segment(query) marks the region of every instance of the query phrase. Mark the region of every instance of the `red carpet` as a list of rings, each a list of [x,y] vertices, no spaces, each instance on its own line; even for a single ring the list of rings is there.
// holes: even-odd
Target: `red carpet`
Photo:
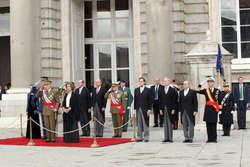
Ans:
[[[45,146],[62,147],[87,147],[85,148],[91,147],[91,145],[93,142],[93,138],[80,138],[80,143],[64,143],[62,137],[58,137],[58,141],[55,143],[48,143],[41,139],[33,139],[33,141],[35,144],[35,146]],[[132,142],[130,138],[97,138],[97,142],[99,145],[99,147],[101,147],[119,144]],[[25,146],[28,144],[29,140],[30,139],[22,138],[9,138],[7,139],[0,139],[0,145],[16,145]]]

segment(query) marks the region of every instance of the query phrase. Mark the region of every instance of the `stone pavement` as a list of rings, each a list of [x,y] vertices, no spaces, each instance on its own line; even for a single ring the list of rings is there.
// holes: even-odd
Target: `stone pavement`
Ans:
[[[221,137],[222,131],[218,131],[218,144],[205,144],[206,136],[205,129],[201,130],[195,130],[195,139],[193,144],[186,144],[182,143],[183,139],[183,134],[182,130],[178,130],[174,131],[174,143],[168,144],[162,144],[163,130],[162,128],[150,128],[150,132],[151,138],[149,143],[131,143],[105,147],[101,148],[75,148],[53,147],[4,146],[0,146],[0,166],[4,167],[84,167],[92,166],[99,167],[117,167],[133,167],[150,166],[154,167],[158,166],[185,167],[225,167],[245,167],[249,166],[250,160],[250,130],[233,130],[231,137]],[[20,133],[18,129],[5,129],[1,128],[0,138],[14,137],[19,136]],[[112,137],[112,129],[105,128],[105,137]],[[128,132],[122,137],[132,137],[132,128],[130,127]],[[61,131],[61,123],[58,130]],[[111,126],[110,122],[108,126]]]

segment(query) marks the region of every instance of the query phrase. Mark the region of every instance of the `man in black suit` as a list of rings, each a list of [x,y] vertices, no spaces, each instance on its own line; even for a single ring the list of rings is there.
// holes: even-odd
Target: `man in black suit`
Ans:
[[[78,83],[78,87],[75,91],[75,94],[78,95],[78,101],[80,109],[79,114],[79,119],[81,126],[83,126],[87,124],[91,119],[91,98],[89,90],[84,86],[84,82],[83,80],[79,80]],[[82,129],[82,136],[90,136],[90,127],[89,125]]]
[[[151,89],[153,97],[153,104],[154,120],[154,126],[152,127],[157,127],[159,126],[158,117],[160,121],[160,127],[164,126],[163,125],[163,117],[164,116],[160,115],[160,110],[159,95],[159,90],[163,88],[164,87],[160,84],[160,80],[159,78],[155,78],[155,85],[151,86]]]
[[[216,88],[214,86],[215,80],[213,77],[209,77],[207,80],[208,86],[209,87],[201,90],[202,84],[199,84],[199,89],[198,87],[197,93],[202,94],[205,96],[206,100],[204,116],[203,120],[206,122],[207,133],[208,137],[207,143],[217,143],[217,125],[219,108],[218,97],[219,99],[220,91]]]
[[[97,120],[103,124],[105,123],[105,115],[106,99],[104,98],[106,91],[106,90],[103,86],[102,88],[102,83],[100,79],[96,80],[96,86],[93,90],[92,95],[92,106],[91,110],[93,111],[93,116],[97,118]],[[96,125],[96,136],[99,137],[103,137],[103,131],[104,127],[98,123]]]
[[[164,116],[163,120],[164,132],[164,140],[161,142],[173,142],[173,127],[174,117],[176,106],[176,93],[174,89],[170,85],[170,81],[167,77],[165,78],[164,79],[164,87],[160,90],[159,94],[160,104],[160,114]]]
[[[150,88],[147,88],[145,85],[145,79],[142,77],[140,77],[139,80],[139,87],[135,89],[134,94],[134,109],[136,113],[137,125],[137,137],[136,141],[139,142],[143,141],[143,131],[144,133],[144,142],[148,142],[149,140],[149,119],[150,113],[152,106],[152,97]]]
[[[237,120],[239,129],[246,129],[246,111],[249,106],[248,88],[243,82],[244,78],[243,77],[239,77],[238,79],[239,83],[236,87],[235,85],[234,91],[233,94],[234,92],[235,107],[237,110]]]
[[[193,142],[194,132],[195,121],[195,117],[197,114],[198,108],[198,104],[197,95],[195,91],[191,89],[190,90],[189,81],[185,81],[184,80],[183,85],[184,90],[180,91],[179,106],[179,111],[181,114],[181,118],[183,126],[184,136],[185,138],[184,143],[190,142],[191,143]]]

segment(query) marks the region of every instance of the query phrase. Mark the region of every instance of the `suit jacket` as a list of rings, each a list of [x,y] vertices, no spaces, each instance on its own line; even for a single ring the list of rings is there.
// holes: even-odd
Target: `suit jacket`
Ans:
[[[124,92],[126,103],[126,109],[127,111],[129,106],[130,108],[133,101],[134,98],[133,97],[131,93],[130,88],[126,87],[125,86],[124,90],[120,87],[119,86],[119,90],[123,92]]]
[[[237,86],[234,87],[234,92],[233,90],[234,96],[234,101],[238,106],[239,104],[240,98],[240,94],[239,85],[238,83]],[[244,99],[243,103],[247,104],[249,101],[248,90],[248,86],[244,84],[243,85],[243,93]]]
[[[152,93],[150,89],[145,86],[145,87],[142,93],[140,91],[140,87],[136,88],[134,92],[134,109],[138,111],[139,111],[140,107],[141,109],[146,123],[149,127],[149,117],[147,115],[147,111],[150,110],[151,110],[152,106]]]
[[[194,111],[195,112],[198,112],[198,105],[197,94],[194,90],[190,89],[189,90],[189,91],[185,97],[184,94],[184,90],[180,91],[179,104],[179,112],[183,113],[185,111],[188,115],[191,121],[195,124],[195,116],[193,116]]]
[[[101,87],[97,95],[96,92],[96,88],[93,89],[92,94],[92,107],[94,107],[97,102],[98,106],[100,109],[104,107],[105,109],[106,105],[106,99],[104,98],[106,91],[107,90],[103,87]]]
[[[175,89],[170,86],[169,87],[167,94],[165,92],[165,87],[163,86],[160,90],[159,94],[160,110],[164,111],[166,106],[167,110],[167,111],[169,115],[171,121],[174,122],[174,115],[171,114],[172,109],[173,110],[176,110],[176,104],[177,104],[176,99],[176,94],[177,96]],[[164,114],[166,114],[165,111]],[[174,111],[176,112],[178,111]]]
[[[79,93],[79,89],[78,87],[75,91],[75,94],[79,96],[77,96],[78,98],[79,103],[80,107],[81,112],[82,111],[86,111],[91,108],[91,98],[89,90],[85,87],[83,87],[80,95]]]
[[[155,85],[152,85],[154,86],[150,86],[152,87],[150,88],[152,92],[152,97],[154,102],[155,96]],[[164,86],[160,84],[159,83],[158,92],[158,101],[159,99],[159,94],[160,90],[164,88]]]
[[[218,119],[218,113],[217,113],[215,108],[211,105],[205,105],[205,110],[203,120],[208,123],[217,123]],[[210,90],[211,95],[215,102],[218,102],[218,99],[220,95],[220,91],[216,88],[215,87],[212,93],[209,88],[209,92]],[[196,91],[197,93],[205,95],[206,101],[209,101],[208,95],[207,94],[206,89],[201,89],[203,90],[198,90]]]

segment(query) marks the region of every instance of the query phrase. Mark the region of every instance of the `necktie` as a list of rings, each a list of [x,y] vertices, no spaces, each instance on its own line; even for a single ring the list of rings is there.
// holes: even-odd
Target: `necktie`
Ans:
[[[240,85],[240,99],[243,99],[243,87],[244,86]]]
[[[99,92],[99,88],[100,87],[96,88],[96,94],[100,93]]]
[[[156,85],[155,88],[155,100],[158,100],[158,85]]]

